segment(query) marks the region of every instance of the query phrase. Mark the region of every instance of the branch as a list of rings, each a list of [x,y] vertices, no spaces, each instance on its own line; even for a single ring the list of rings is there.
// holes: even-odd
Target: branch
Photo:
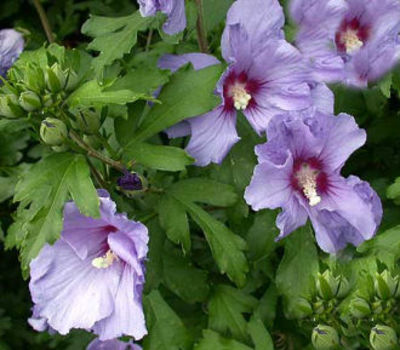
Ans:
[[[194,0],[196,1],[198,17],[197,22],[197,34],[198,44],[201,52],[206,53],[208,53],[208,47],[207,34],[204,22],[203,8],[203,4],[202,0]]]
[[[81,139],[80,137],[75,131],[71,130],[69,133],[69,135],[74,142],[80,147],[86,151],[88,156],[98,159],[104,163],[118,170],[123,173],[126,169],[121,162],[108,158],[108,157],[94,149]]]
[[[53,43],[55,41],[53,35],[47,16],[40,2],[40,0],[33,0],[34,5],[39,16],[44,30],[46,34],[47,40],[48,38],[49,43]]]

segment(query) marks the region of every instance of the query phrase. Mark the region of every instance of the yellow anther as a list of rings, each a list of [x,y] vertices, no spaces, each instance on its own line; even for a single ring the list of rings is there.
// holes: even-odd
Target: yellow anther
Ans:
[[[103,257],[98,257],[92,260],[92,265],[97,268],[99,269],[103,269],[107,268],[113,264],[114,260],[116,260],[118,259],[116,255],[110,250],[108,250],[105,255],[101,256]]]

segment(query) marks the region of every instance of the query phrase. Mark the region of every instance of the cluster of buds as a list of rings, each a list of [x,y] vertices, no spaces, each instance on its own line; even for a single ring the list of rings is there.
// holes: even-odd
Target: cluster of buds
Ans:
[[[370,330],[369,339],[372,350],[389,350],[400,349],[396,331],[388,325],[396,326],[396,316],[399,310],[398,305],[400,297],[399,284],[400,276],[393,276],[386,268],[383,272],[375,274],[371,279],[371,285],[368,297],[365,292],[363,295],[357,295],[352,298],[349,304],[349,311],[355,323],[357,329],[365,328]]]
[[[399,276],[394,276],[387,270],[385,270],[381,273],[376,273],[373,280],[374,290],[373,294],[368,298],[357,296],[351,300],[349,308],[352,316],[357,319],[365,319],[367,318],[373,322],[380,321],[391,318],[391,315],[395,313],[398,309],[398,300],[400,296],[399,285]]]
[[[330,319],[337,311],[337,307],[342,299],[346,297],[349,294],[350,288],[348,280],[343,276],[334,276],[330,270],[326,270],[326,271],[317,275],[315,282],[316,294],[311,301],[301,298],[297,299],[294,304],[293,311],[296,318],[300,319],[311,318],[312,322],[325,321]]]

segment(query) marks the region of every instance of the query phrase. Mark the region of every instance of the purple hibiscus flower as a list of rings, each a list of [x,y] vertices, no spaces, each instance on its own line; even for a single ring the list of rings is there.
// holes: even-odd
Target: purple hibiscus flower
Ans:
[[[105,341],[101,341],[97,338],[90,343],[86,349],[87,350],[143,350],[140,346],[135,344],[131,341],[127,343],[119,340],[118,339],[114,339]]]
[[[284,18],[282,9],[276,0],[254,0],[250,6],[248,0],[237,0],[231,7],[227,16],[227,25],[223,34],[222,43],[222,54],[229,66],[217,84],[216,93],[222,97],[222,104],[208,113],[192,118],[172,129],[168,130],[170,136],[181,136],[190,133],[191,138],[187,147],[187,152],[196,159],[196,165],[205,166],[212,162],[220,164],[231,148],[239,139],[236,130],[236,119],[237,111],[241,111],[258,134],[265,130],[270,119],[275,115],[286,111],[301,110],[310,106],[311,102],[310,88],[306,82],[309,77],[309,73],[301,55],[295,48],[282,39],[282,26],[284,22]],[[161,68],[170,68],[161,63]],[[207,65],[216,64],[210,61]],[[179,56],[175,60],[182,60]],[[194,58],[189,61],[194,62]]]
[[[400,25],[400,4],[398,0],[295,0],[291,1],[291,14],[299,26],[299,30],[296,41],[297,46],[309,60],[312,66],[315,80],[329,82],[342,81],[346,84],[364,88],[368,82],[377,80],[392,68],[400,60],[400,41],[399,37]]]
[[[277,239],[283,238],[302,225],[310,218],[314,228],[318,244],[326,252],[333,253],[345,247],[348,242],[357,245],[374,236],[382,216],[382,207],[378,196],[367,183],[354,176],[343,178],[340,172],[347,158],[366,141],[366,132],[358,127],[353,117],[343,114],[336,116],[309,109],[306,113],[288,113],[287,115],[274,117],[267,128],[267,143],[257,146],[255,150],[258,157],[259,164],[255,168],[251,182],[245,193],[245,198],[254,210],[283,208],[277,219],[277,225],[280,230],[280,234]]]
[[[167,15],[169,17],[164,24],[163,27],[164,32],[170,35],[176,34],[184,30],[186,26],[186,20],[184,0],[138,0],[140,7],[140,12],[143,17],[154,16],[157,12],[161,12]]]
[[[147,228],[140,223],[130,220],[123,214],[116,214],[116,205],[102,189],[99,193],[101,218],[97,219],[83,216],[73,202],[66,203],[64,210],[64,224],[60,239],[53,246],[45,245],[38,256],[30,263],[31,278],[29,286],[34,304],[33,315],[29,322],[38,332],[48,328],[65,335],[73,328],[80,328],[92,331],[103,341],[113,339],[123,335],[128,335],[140,340],[147,332],[141,302],[144,279],[144,263],[148,249],[148,237]]]
[[[22,35],[18,32],[12,29],[4,29],[0,31],[0,75],[4,77],[8,70],[21,53],[24,47],[24,41]]]

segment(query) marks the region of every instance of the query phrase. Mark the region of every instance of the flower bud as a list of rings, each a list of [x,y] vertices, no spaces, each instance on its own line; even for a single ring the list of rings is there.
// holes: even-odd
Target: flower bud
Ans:
[[[12,94],[7,94],[9,95],[4,95],[0,96],[0,115],[5,117],[9,119],[13,119],[17,118],[22,117],[25,115],[24,111],[19,107],[17,98],[16,96]]]
[[[42,104],[40,98],[35,92],[31,91],[25,91],[20,94],[19,100],[19,104],[25,111],[30,112],[31,112],[38,109],[42,107]]]
[[[388,270],[384,270],[381,274],[376,273],[374,284],[376,292],[380,299],[385,300],[391,298],[395,293],[397,289],[398,282],[393,278],[391,274]]]
[[[336,295],[338,290],[339,284],[338,280],[334,277],[333,276],[331,271],[330,270],[326,270],[323,274],[318,273],[318,274],[316,282],[316,288],[318,293],[320,297],[326,300],[328,300],[333,299]]]
[[[338,283],[337,297],[342,299],[346,297],[349,294],[350,290],[350,284],[348,280],[343,276],[338,276],[336,279]]]
[[[47,118],[42,121],[40,129],[40,135],[43,141],[47,144],[53,146],[61,146],[68,134],[67,129],[65,125],[61,120],[53,118]]]
[[[51,67],[47,67],[45,75],[45,78],[46,84],[49,90],[55,93],[60,91],[65,87],[66,81],[66,75],[62,70],[59,64],[58,63],[54,63]]]
[[[371,309],[368,302],[364,299],[356,297],[357,298],[352,299],[349,306],[351,314],[356,318],[360,319],[366,317],[371,314]]]
[[[325,307],[324,302],[323,300],[319,300],[313,303],[313,309],[315,314],[323,314],[321,313],[325,312]]]
[[[293,313],[295,318],[300,319],[304,318],[313,314],[313,310],[312,306],[306,299],[302,298],[297,298],[293,303],[292,311]]]
[[[66,91],[71,91],[75,89],[78,85],[80,81],[80,78],[76,72],[72,70],[70,70],[68,74],[67,82],[65,87]]]
[[[316,350],[332,350],[338,347],[340,342],[339,337],[337,331],[333,328],[329,326],[323,325],[319,325],[315,327],[312,333],[312,343]]]
[[[46,107],[50,107],[54,102],[54,100],[52,96],[50,95],[52,94],[47,94],[43,96],[43,105]]]
[[[101,125],[100,120],[100,116],[95,111],[89,110],[84,110],[86,111],[81,111],[77,113],[76,114],[76,122],[73,123],[74,128],[75,128],[84,132],[88,134],[92,134],[96,133],[99,129]]]
[[[101,142],[96,136],[88,135],[84,135],[83,137],[83,141],[91,147],[95,149],[97,149],[101,147]]]
[[[370,337],[370,344],[374,350],[393,350],[398,349],[398,340],[397,335],[393,328],[383,325],[377,325],[371,330]]]

